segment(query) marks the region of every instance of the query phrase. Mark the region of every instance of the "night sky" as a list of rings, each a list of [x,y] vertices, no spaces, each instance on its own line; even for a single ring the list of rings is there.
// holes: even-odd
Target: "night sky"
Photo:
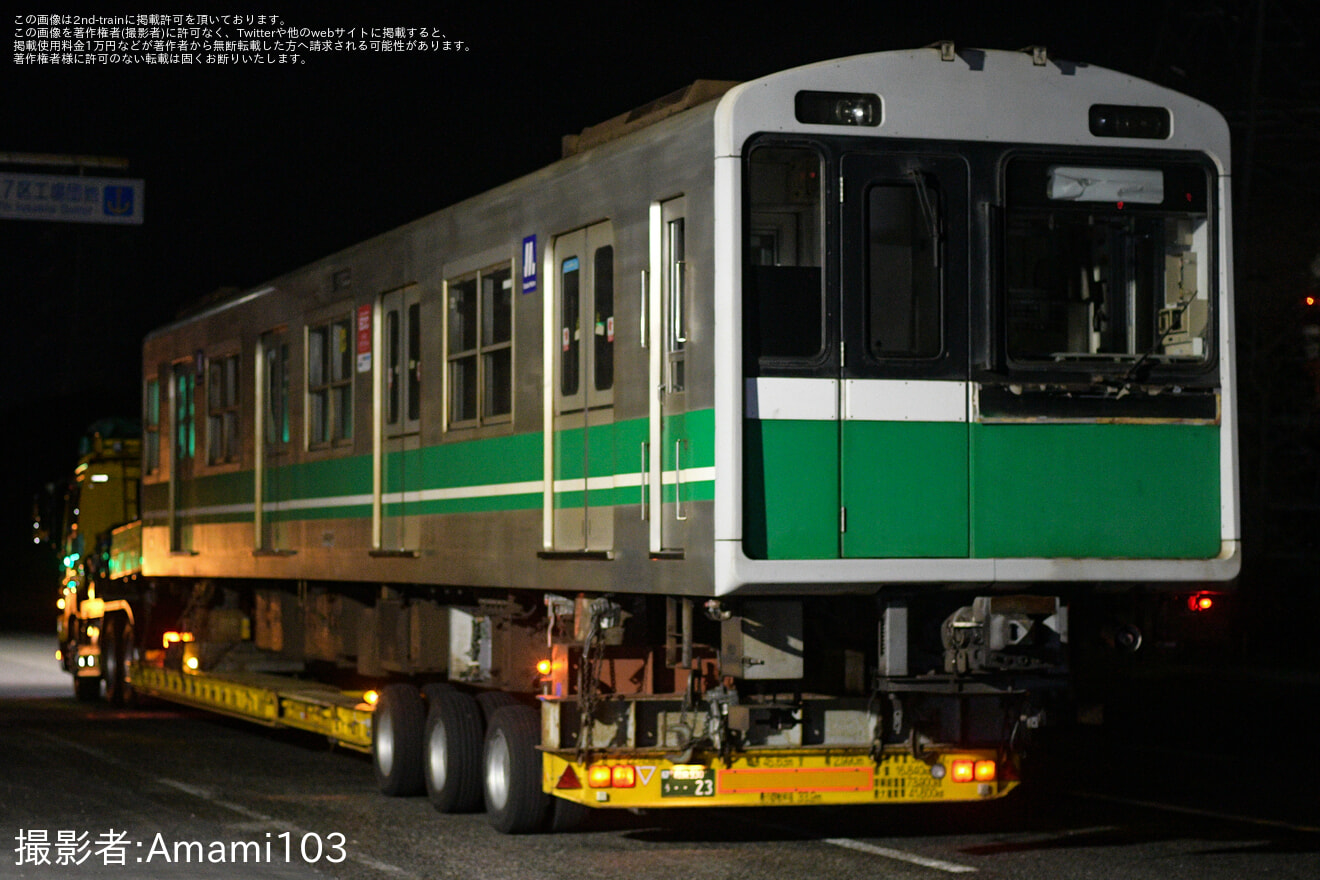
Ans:
[[[371,12],[337,12],[321,3],[312,15],[274,5],[243,11],[274,13],[300,27],[429,27],[468,45],[468,51],[424,54],[317,54],[296,67],[74,67],[14,65],[11,38],[0,74],[0,151],[125,157],[126,176],[145,179],[145,224],[130,228],[0,219],[0,290],[17,322],[0,369],[4,423],[10,440],[0,500],[0,544],[18,565],[5,590],[51,598],[37,581],[49,560],[32,549],[27,519],[33,490],[71,465],[79,432],[98,417],[136,413],[140,386],[138,349],[143,334],[172,318],[180,307],[223,286],[245,288],[550,163],[559,157],[560,137],[674,91],[698,78],[744,80],[806,63],[865,52],[916,47],[946,38],[966,46],[1011,49],[1042,43],[1054,56],[1116,68],[1203,97],[1240,121],[1248,108],[1255,2],[1060,3],[901,3],[882,1],[822,13],[823,3],[801,4],[797,13],[760,3],[547,5],[533,14],[522,4],[371,4]],[[1316,14],[1308,2],[1267,3],[1266,39],[1291,43],[1288,54],[1267,53],[1260,80],[1264,91],[1294,100],[1298,89],[1315,88]],[[67,170],[27,168],[36,173],[73,173]]]

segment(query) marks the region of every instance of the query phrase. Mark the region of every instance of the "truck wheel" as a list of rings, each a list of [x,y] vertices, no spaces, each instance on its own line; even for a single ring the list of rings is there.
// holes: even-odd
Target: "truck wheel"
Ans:
[[[76,699],[81,702],[94,702],[100,699],[101,693],[101,676],[74,676],[74,690]]]
[[[373,715],[372,750],[376,779],[381,792],[390,796],[405,796],[419,794],[423,789],[422,758],[422,741],[425,718],[424,705],[419,691],[414,686],[403,684],[391,684],[382,689]]]
[[[123,706],[129,702],[131,687],[128,681],[127,664],[132,655],[133,639],[133,628],[127,618],[117,615],[106,621],[106,633],[103,642],[103,673],[106,684],[106,698],[113,706]]]
[[[535,709],[522,705],[510,705],[496,711],[490,719],[485,740],[483,759],[484,798],[490,824],[498,831],[512,835],[540,830],[549,808],[549,796],[542,791],[542,759],[537,747],[540,741],[540,719]]]
[[[479,706],[484,723],[489,726],[493,716],[498,710],[511,705],[518,705],[519,701],[510,694],[498,691],[484,691],[477,694],[475,698]]]
[[[552,833],[564,833],[573,831],[581,827],[588,818],[592,809],[580,803],[561,798],[552,796],[547,818],[546,829]]]
[[[482,753],[482,719],[476,700],[468,694],[450,689],[442,690],[427,690],[429,706],[423,742],[423,776],[428,797],[437,810],[444,813],[476,811],[482,804],[481,757]]]

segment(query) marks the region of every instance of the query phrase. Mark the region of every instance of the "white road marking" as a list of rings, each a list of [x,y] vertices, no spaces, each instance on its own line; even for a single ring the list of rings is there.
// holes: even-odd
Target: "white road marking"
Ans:
[[[800,839],[813,840],[817,842],[930,868],[950,873],[971,873],[979,871],[974,867],[937,859],[888,847],[879,846],[848,838],[823,838],[803,837],[804,829],[768,823],[757,823]]]
[[[978,868],[923,856],[892,848],[878,846],[847,838],[831,838],[821,840],[827,844],[922,866],[950,873],[967,873],[976,872]]]

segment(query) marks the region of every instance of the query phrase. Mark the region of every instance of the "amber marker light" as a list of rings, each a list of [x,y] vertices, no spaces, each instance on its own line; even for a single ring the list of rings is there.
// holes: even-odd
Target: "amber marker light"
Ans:
[[[536,667],[537,673],[541,676],[548,676],[551,672],[553,668],[552,660],[542,659],[537,662]]]
[[[616,788],[631,788],[636,786],[636,771],[634,767],[630,765],[614,765],[612,768],[612,786]]]
[[[611,787],[613,776],[612,768],[607,765],[599,764],[591,766],[588,770],[588,785],[592,788],[606,788]]]
[[[185,661],[185,665],[190,670],[197,670],[199,666],[199,662],[197,657],[188,657]]]
[[[990,782],[996,779],[997,773],[996,762],[993,760],[977,760],[974,765],[974,777],[977,782]]]
[[[375,690],[368,690],[363,693],[362,698],[365,703],[372,706],[376,705],[379,699],[379,693]]]
[[[960,759],[952,761],[950,775],[953,782],[963,783],[972,781],[975,777],[974,761],[966,759]]]

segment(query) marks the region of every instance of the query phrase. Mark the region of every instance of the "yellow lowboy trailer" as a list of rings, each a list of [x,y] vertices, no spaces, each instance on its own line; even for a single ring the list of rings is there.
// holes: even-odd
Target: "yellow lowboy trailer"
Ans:
[[[754,806],[946,802],[991,799],[1005,795],[1019,784],[1015,773],[994,749],[929,751],[919,758],[904,750],[890,749],[875,757],[868,750],[831,747],[775,750],[721,757],[717,754],[674,756],[660,751],[612,752],[607,760],[583,761],[571,750],[543,750],[542,791],[587,806],[631,809],[696,806]],[[135,692],[276,728],[296,729],[324,736],[336,744],[363,753],[371,752],[374,692],[344,691],[327,685],[260,673],[211,673],[171,670],[144,662],[131,665],[132,684]],[[554,704],[543,706],[543,740],[553,736]]]
[[[887,751],[876,760],[868,752],[831,749],[779,750],[733,756],[727,761],[709,755],[704,763],[678,763],[661,753],[645,753],[588,764],[578,762],[572,754],[545,752],[543,790],[584,805],[635,808],[725,806],[827,805],[966,801],[1002,797],[1018,785],[1016,778],[1006,778],[1005,768],[993,750],[953,750],[919,759],[904,751]]]
[[[292,728],[325,735],[337,744],[362,752],[371,751],[372,712],[368,694],[358,691],[342,691],[327,685],[256,673],[196,673],[171,670],[144,663],[131,665],[131,680],[134,690],[139,693],[274,727]]]

